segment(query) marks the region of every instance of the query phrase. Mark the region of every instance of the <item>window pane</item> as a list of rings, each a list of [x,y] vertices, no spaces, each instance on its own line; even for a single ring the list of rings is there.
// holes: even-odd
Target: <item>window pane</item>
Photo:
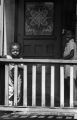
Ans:
[[[25,2],[25,35],[52,35],[53,31],[53,18],[54,8],[53,10],[54,6],[53,2],[39,2],[41,3],[37,2],[39,3],[35,2]]]

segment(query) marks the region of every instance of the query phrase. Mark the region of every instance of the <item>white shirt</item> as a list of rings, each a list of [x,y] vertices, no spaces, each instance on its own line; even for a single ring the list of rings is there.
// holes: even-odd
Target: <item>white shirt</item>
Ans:
[[[73,60],[77,60],[77,54],[76,49],[76,45],[74,41],[74,39],[71,39],[66,45],[64,52],[64,56],[63,54],[64,57],[70,54],[71,50],[74,50],[74,56],[70,59]],[[70,65],[65,65],[65,78],[69,77],[70,75]],[[73,75],[76,80],[77,72],[77,66],[75,65],[74,64],[74,68]]]

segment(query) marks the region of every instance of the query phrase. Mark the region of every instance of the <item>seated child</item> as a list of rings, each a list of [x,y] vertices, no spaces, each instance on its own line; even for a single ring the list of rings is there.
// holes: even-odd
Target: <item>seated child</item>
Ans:
[[[9,106],[15,105],[14,104],[14,69],[15,65],[16,64],[12,63],[10,65],[9,78],[10,76],[9,81]],[[23,80],[22,76],[23,77],[22,73],[23,75],[23,71],[22,67],[23,69],[23,64],[18,64],[18,78],[17,83],[18,81],[17,86],[18,84],[17,93],[17,105],[20,105],[22,100],[22,78]],[[20,54],[21,48],[19,43],[12,43],[11,48],[10,46],[10,50],[11,56],[9,55],[6,56],[7,59],[13,59],[11,58],[16,59],[16,58],[19,59],[17,58],[21,59],[23,58],[20,58]]]

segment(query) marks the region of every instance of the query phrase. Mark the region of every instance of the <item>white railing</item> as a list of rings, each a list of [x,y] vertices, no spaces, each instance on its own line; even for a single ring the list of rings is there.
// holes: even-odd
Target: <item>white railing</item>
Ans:
[[[28,64],[32,64],[32,107],[36,107],[37,106],[36,103],[36,89],[37,85],[36,87],[37,77],[37,64],[41,64],[41,87],[40,85],[41,93],[41,107],[45,107],[46,106],[45,102],[46,104],[46,84],[45,86],[46,82],[46,64],[49,64],[50,66],[50,77],[51,75],[50,80],[50,107],[53,108],[55,107],[55,102],[54,104],[55,99],[55,95],[54,93],[56,92],[54,92],[56,88],[55,87],[55,65],[58,64],[60,68],[60,72],[59,70],[60,76],[60,107],[63,108],[64,106],[64,101],[65,103],[64,98],[64,65],[69,64],[70,66],[70,99],[69,103],[70,103],[69,107],[71,108],[74,107],[74,93],[73,82],[74,84],[73,75],[73,65],[77,65],[77,61],[75,60],[64,60],[58,59],[60,60],[54,59],[21,59],[23,60],[15,59],[13,60],[3,59],[1,57],[0,62],[1,62],[5,64],[5,106],[9,106],[8,101],[8,89],[9,73],[9,67],[10,63],[15,63],[14,76],[14,105],[17,106],[17,78],[18,70],[18,66],[17,64],[19,63],[23,63],[23,106],[26,107],[28,106],[28,97],[27,92],[28,94],[27,88],[28,76],[27,78],[28,74],[28,69],[27,71]]]

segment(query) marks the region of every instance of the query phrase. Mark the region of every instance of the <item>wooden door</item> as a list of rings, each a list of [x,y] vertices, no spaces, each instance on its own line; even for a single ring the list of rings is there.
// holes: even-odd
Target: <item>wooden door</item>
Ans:
[[[17,22],[16,32],[15,32],[17,37],[17,41],[18,41],[22,44],[23,52],[22,50],[23,56],[23,58],[39,58],[56,59],[61,58],[61,49],[60,51],[61,45],[61,11],[61,2],[60,4],[59,0],[55,2],[54,0],[49,2],[26,2],[26,0],[24,2],[20,0],[19,0],[17,4],[18,12]],[[60,91],[59,90],[59,67],[60,66],[56,65],[55,74],[55,88],[58,88],[55,91],[56,96],[59,96]],[[38,75],[37,90],[39,93],[40,89],[39,91],[40,82],[40,76],[38,72],[37,77]],[[46,89],[47,94],[51,94],[49,92],[49,82],[47,82],[48,81],[50,81],[50,77],[48,72],[48,80],[46,81],[48,84],[47,87],[47,91]],[[29,89],[28,93],[32,93],[30,91],[30,87],[31,85],[28,80]],[[29,74],[29,78],[31,79],[31,74]],[[28,95],[31,96],[31,94]]]
[[[17,21],[18,26],[16,28],[17,31],[15,32],[17,37],[17,40],[22,43],[23,49],[23,57],[26,58],[60,58],[61,56],[61,49],[60,51],[61,46],[60,42],[61,38],[60,33],[61,35],[61,7],[60,2],[53,2],[55,1],[47,2],[26,2],[26,0],[24,2],[19,0],[18,9],[18,19],[16,19]]]

